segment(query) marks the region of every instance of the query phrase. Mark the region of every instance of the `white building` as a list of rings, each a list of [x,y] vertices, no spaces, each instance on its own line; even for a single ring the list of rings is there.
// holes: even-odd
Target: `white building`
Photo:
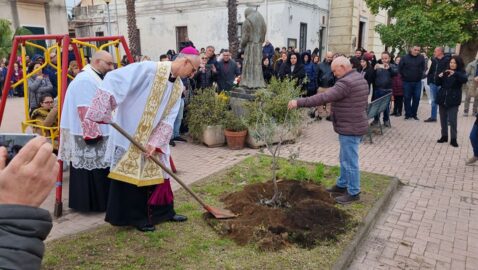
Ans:
[[[21,0],[17,1],[11,0],[0,0],[0,17],[9,20],[12,24],[13,31],[19,27],[24,27],[30,30],[34,34],[68,34],[68,23],[65,2],[64,0]]]
[[[210,45],[215,46],[217,51],[222,48],[228,48],[227,28],[228,20],[227,0],[208,0],[186,1],[164,0],[136,0],[136,16],[138,29],[140,34],[141,50],[142,54],[149,56],[156,60],[169,49],[178,49],[179,43],[187,37],[192,41],[198,49]],[[266,38],[276,47],[296,47],[302,50],[318,48],[326,50],[329,0],[280,0],[244,1],[238,0],[238,20],[239,36],[241,31],[241,24],[244,20],[244,10],[248,7],[255,7],[263,15],[268,27]],[[73,19],[70,26],[75,28],[76,37],[108,35],[107,26],[107,5],[102,1],[83,0],[81,4],[73,9]],[[127,35],[126,7],[123,0],[114,0],[109,4],[112,35]]]

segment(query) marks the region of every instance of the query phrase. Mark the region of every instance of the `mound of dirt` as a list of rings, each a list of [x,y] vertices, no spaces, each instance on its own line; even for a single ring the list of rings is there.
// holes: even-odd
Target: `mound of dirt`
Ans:
[[[237,218],[226,220],[218,220],[208,219],[210,224],[222,234],[233,239],[237,244],[257,243],[262,250],[278,250],[292,244],[296,244],[304,248],[313,248],[319,240],[335,240],[337,236],[345,231],[347,222],[350,217],[343,211],[335,207],[333,198],[320,186],[313,183],[288,180],[278,182],[278,186],[281,193],[281,207],[269,207],[259,202],[272,198],[273,194],[273,182],[268,182],[245,186],[244,190],[226,195],[222,199],[226,208],[239,215]]]

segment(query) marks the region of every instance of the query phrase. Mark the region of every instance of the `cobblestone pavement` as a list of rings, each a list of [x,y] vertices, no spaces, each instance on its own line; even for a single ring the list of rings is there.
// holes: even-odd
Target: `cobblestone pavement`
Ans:
[[[428,118],[430,109],[428,103],[422,101],[419,110],[420,121],[392,117],[392,129],[386,129],[384,135],[375,135],[373,145],[366,140],[360,147],[360,170],[395,176],[405,184],[392,199],[390,205],[379,218],[373,229],[351,265],[351,269],[478,269],[478,173],[478,166],[464,166],[464,160],[472,155],[468,136],[475,118],[458,116],[458,149],[446,144],[437,144],[436,140],[441,136],[439,123],[423,123],[424,119]],[[255,154],[257,150],[247,149],[239,151],[231,151],[224,148],[209,148],[191,144],[179,143],[173,150],[173,155],[181,177],[190,184],[214,172],[230,166],[248,156]],[[299,159],[324,163],[330,165],[338,165],[338,137],[333,131],[331,123],[326,121],[310,123],[296,145],[291,145],[287,147],[300,147]],[[54,226],[48,240],[54,239],[89,229],[104,223],[102,214],[85,215],[72,212],[66,207],[64,216],[54,221]],[[17,119],[11,116],[21,103],[14,99],[8,104],[6,118],[9,123]],[[54,192],[42,207],[53,210]],[[20,131],[10,124],[2,124],[0,131]],[[67,183],[66,179],[64,193],[64,204],[67,205]]]

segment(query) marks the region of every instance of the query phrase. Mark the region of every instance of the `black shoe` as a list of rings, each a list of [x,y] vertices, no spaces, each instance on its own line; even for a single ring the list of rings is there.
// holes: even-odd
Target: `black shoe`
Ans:
[[[169,221],[174,222],[183,222],[187,221],[188,218],[186,216],[177,214],[173,216]]]
[[[177,146],[176,145],[173,139],[171,139],[169,143],[169,145],[175,147],[173,146]]]
[[[311,110],[313,111],[309,111],[308,116],[313,119],[316,117],[316,113],[315,115],[316,110]]]
[[[328,121],[332,121],[331,116],[327,116],[326,119]]]
[[[397,114],[398,113],[394,112],[389,115],[391,116],[396,116]]]
[[[349,204],[356,201],[360,200],[360,194],[352,195],[348,194],[344,194],[346,195],[336,197],[335,200],[337,203],[342,204]]]
[[[406,117],[403,119],[408,120],[412,117],[406,116],[404,116]]]
[[[322,117],[321,116],[317,116],[316,119],[317,121],[321,121],[322,119]]]
[[[136,229],[142,232],[151,232],[155,231],[155,227],[156,226],[152,225],[146,224],[148,225],[138,226],[137,225]]]
[[[173,140],[174,141],[187,142],[187,140],[183,138],[178,136],[179,137],[174,137]]]
[[[450,144],[451,145],[454,147],[458,147],[460,145],[457,144],[457,140],[455,139],[451,139]]]
[[[418,117],[414,116],[413,119],[418,121],[420,119]]]
[[[332,187],[326,189],[327,192],[332,193],[341,193],[345,194],[347,192],[347,188],[339,187],[337,185],[333,185]]]
[[[398,113],[393,116],[398,117],[399,117],[403,114],[400,113]]]
[[[436,122],[437,120],[430,117],[431,118],[429,118],[423,121],[426,122]]]
[[[446,136],[442,136],[438,141],[437,139],[437,143],[444,143],[448,141],[448,137]]]

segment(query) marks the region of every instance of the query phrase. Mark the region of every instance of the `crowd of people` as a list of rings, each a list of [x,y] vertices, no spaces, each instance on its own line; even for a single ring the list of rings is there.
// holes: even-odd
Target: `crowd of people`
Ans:
[[[216,86],[217,92],[230,91],[240,81],[244,55],[240,52],[234,57],[228,49],[216,54],[213,45],[196,51],[191,41],[183,45],[178,55],[173,49],[160,56],[160,62],[152,62],[148,56],[135,57],[135,63],[129,63],[124,56],[122,63],[125,67],[116,70],[112,55],[105,51],[96,52],[81,73],[75,60],[70,60],[68,73],[70,78],[60,124],[62,136],[59,146],[59,158],[70,165],[70,193],[69,207],[80,212],[106,212],[105,220],[115,226],[132,226],[143,232],[154,231],[157,223],[166,221],[185,222],[188,218],[175,212],[173,195],[168,174],[152,164],[148,157],[154,156],[174,172],[174,165],[169,146],[175,146],[175,142],[186,141],[181,135],[188,127],[183,121],[189,99],[199,90]],[[350,57],[332,52],[325,52],[322,62],[319,49],[299,53],[292,48],[275,48],[266,41],[263,48],[262,67],[264,79],[267,83],[274,77],[283,80],[294,80],[303,91],[303,97],[289,102],[288,108],[309,107],[311,117],[320,120],[324,117],[333,123],[334,130],[338,133],[340,146],[340,174],[335,185],[327,189],[339,204],[348,204],[360,199],[359,144],[369,128],[378,125],[382,119],[384,126],[390,127],[390,115],[398,117],[403,115],[405,120],[419,120],[417,114],[420,99],[425,87],[431,104],[430,116],[425,123],[441,122],[441,136],[436,143],[450,142],[450,146],[457,147],[457,117],[462,98],[462,86],[467,86],[464,115],[469,116],[470,99],[476,97],[478,81],[477,58],[466,66],[458,55],[447,55],[441,47],[435,48],[432,59],[428,59],[418,46],[413,46],[406,55],[396,57],[385,51],[377,58],[374,53],[359,49]],[[29,215],[32,220],[29,225],[21,225],[27,229],[39,222],[45,226],[34,238],[38,250],[29,253],[32,265],[39,265],[43,251],[42,241],[51,229],[51,220],[48,214],[36,208],[46,197],[53,184],[52,172],[57,171],[53,149],[42,137],[30,142],[6,168],[4,163],[5,149],[0,148],[0,175],[0,183],[8,187],[12,182],[38,180],[36,186],[41,192],[35,197],[12,187],[12,196],[0,191],[0,210],[11,219]],[[28,88],[30,116],[45,125],[53,124],[58,111],[54,101],[57,95],[57,71],[49,65],[42,69],[45,59],[40,54],[27,60]],[[371,93],[373,101],[389,94],[393,95],[393,110],[386,110],[369,124],[365,110]],[[470,134],[474,156],[467,161],[468,165],[478,161],[478,128],[477,101],[471,111],[477,118]],[[106,124],[113,122],[117,123],[142,144],[146,146],[147,152],[143,154],[119,133]],[[22,233],[16,224],[9,224],[6,228],[9,243],[13,246]],[[22,79],[24,66],[18,61],[13,63],[14,71],[10,79],[12,83]],[[23,173],[15,169],[23,163],[35,169],[46,170],[44,175]],[[51,53],[50,60],[56,65],[56,53]],[[22,93],[13,87],[12,96]],[[1,74],[6,74],[3,60]],[[23,262],[12,260],[10,266]],[[13,207],[8,204],[24,205]]]

